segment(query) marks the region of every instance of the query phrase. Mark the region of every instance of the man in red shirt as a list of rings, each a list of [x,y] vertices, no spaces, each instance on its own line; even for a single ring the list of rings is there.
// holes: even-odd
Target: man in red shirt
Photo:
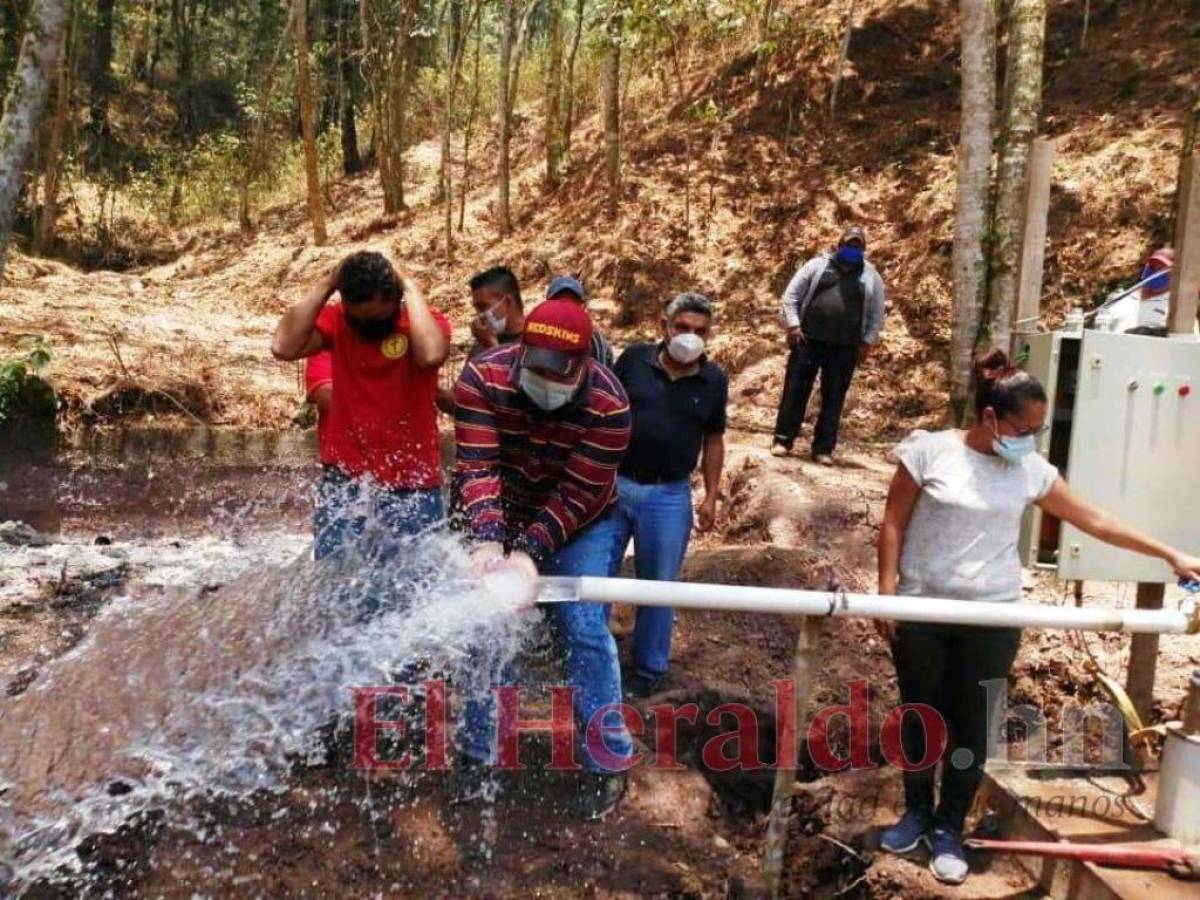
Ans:
[[[314,405],[317,411],[317,435],[320,458],[325,458],[329,451],[326,446],[328,442],[328,415],[332,404],[333,390],[332,378],[333,374],[332,352],[328,350],[322,350],[305,360],[305,379],[306,401]]]
[[[454,389],[457,460],[453,485],[456,511],[475,547],[476,560],[486,557],[528,575],[607,576],[616,543],[617,470],[630,438],[631,418],[628,400],[616,376],[591,356],[592,325],[583,305],[570,299],[548,299],[527,314],[521,341],[485,351],[468,362]],[[633,746],[618,709],[622,696],[617,650],[602,605],[577,602],[551,604],[546,610],[562,645],[567,680],[574,690],[575,713],[582,727],[602,727],[607,735],[584,742],[578,812],[586,819],[601,819],[618,804]],[[465,756],[455,777],[455,791],[463,801],[486,793],[495,734],[491,698],[476,697],[468,701],[460,744]]]
[[[398,273],[381,253],[362,251],[352,254],[318,282],[280,318],[271,350],[278,359],[295,360],[329,349],[332,357],[332,382],[337,385],[337,400],[330,405],[321,437],[321,461],[325,468],[318,490],[314,553],[319,560],[378,526],[392,539],[415,534],[443,519],[440,464],[434,403],[439,369],[449,351],[450,325],[443,315],[429,307],[411,279]],[[335,292],[340,295],[342,303],[326,305]]]

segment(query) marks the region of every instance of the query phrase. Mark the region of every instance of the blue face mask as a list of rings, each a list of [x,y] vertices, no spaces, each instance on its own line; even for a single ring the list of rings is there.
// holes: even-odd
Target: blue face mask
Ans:
[[[1019,437],[1013,436],[1006,436],[995,434],[992,443],[992,447],[996,454],[1006,462],[1013,464],[1019,464],[1024,457],[1036,450],[1036,440],[1034,435],[1027,435]]]
[[[1157,295],[1165,292],[1169,289],[1170,283],[1170,271],[1164,271],[1142,286],[1142,291],[1148,295]],[[1139,277],[1139,281],[1148,278],[1152,275],[1154,270],[1148,265],[1145,265]]]
[[[836,254],[837,259],[844,264],[851,266],[857,266],[862,265],[865,257],[865,250],[859,247],[843,245],[838,247]]]

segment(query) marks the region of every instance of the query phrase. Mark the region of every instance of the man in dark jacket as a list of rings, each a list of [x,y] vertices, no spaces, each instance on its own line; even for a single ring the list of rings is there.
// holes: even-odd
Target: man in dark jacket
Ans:
[[[844,403],[855,368],[879,339],[885,311],[885,291],[879,272],[865,259],[866,243],[862,228],[853,225],[844,232],[834,253],[817,256],[804,264],[793,277],[782,297],[784,323],[790,350],[771,454],[782,457],[790,453],[803,421],[811,392],[819,373],[821,385],[821,408],[813,434],[812,451],[814,460],[824,465],[832,465]]]

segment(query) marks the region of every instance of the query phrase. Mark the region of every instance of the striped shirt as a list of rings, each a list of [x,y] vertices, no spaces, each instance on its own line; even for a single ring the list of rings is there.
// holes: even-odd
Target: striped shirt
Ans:
[[[454,389],[457,458],[453,481],[454,506],[465,518],[469,533],[478,540],[503,542],[509,549],[526,551],[537,563],[550,556],[611,507],[616,499],[617,468],[630,440],[631,414],[626,394],[611,370],[591,361],[581,395],[567,407],[550,415],[539,410],[518,389],[520,344],[495,347],[468,362]]]

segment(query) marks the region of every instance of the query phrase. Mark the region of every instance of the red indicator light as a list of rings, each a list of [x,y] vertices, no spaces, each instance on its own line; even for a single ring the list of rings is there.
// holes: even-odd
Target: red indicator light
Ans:
[[[1178,392],[1180,397],[1187,397],[1191,393],[1191,389],[1190,385],[1184,384],[1179,387]]]

